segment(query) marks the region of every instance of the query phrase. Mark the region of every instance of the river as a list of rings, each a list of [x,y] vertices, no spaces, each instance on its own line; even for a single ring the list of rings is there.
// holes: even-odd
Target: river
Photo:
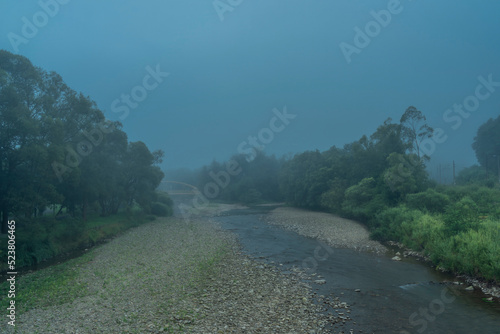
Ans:
[[[401,261],[392,261],[390,255],[379,255],[347,249],[330,248],[313,238],[308,238],[267,223],[262,219],[270,208],[261,207],[249,209],[228,211],[213,219],[220,222],[223,228],[235,232],[243,248],[243,252],[258,260],[277,265],[285,272],[289,272],[296,266],[321,276],[326,280],[326,284],[311,284],[318,295],[334,295],[351,306],[350,320],[345,325],[334,328],[348,332],[352,329],[354,333],[429,333],[442,334],[481,333],[496,334],[500,333],[500,307],[497,301],[490,303],[484,300],[486,296],[478,291],[469,292],[464,290],[464,286],[450,283],[457,280],[452,276],[438,272],[426,265],[414,260],[405,258]]]

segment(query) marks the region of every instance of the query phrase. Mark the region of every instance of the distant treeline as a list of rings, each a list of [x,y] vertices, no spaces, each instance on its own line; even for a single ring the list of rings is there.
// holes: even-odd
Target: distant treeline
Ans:
[[[121,209],[138,205],[148,213],[157,199],[156,189],[164,174],[157,165],[161,162],[163,151],[150,152],[143,142],[128,142],[126,133],[122,131],[121,123],[108,121],[90,98],[77,93],[68,87],[57,73],[45,71],[32,65],[27,58],[0,50],[0,210],[2,225],[2,233],[6,233],[7,222],[11,217],[27,221],[41,216],[49,209],[54,214],[63,213],[67,216],[86,218],[89,212],[97,212],[103,216],[117,213]]]
[[[308,151],[288,159],[265,155],[260,152],[255,158],[239,154],[226,163],[215,162],[196,171],[178,170],[167,173],[167,178],[180,180],[197,186],[206,201],[217,200],[238,202],[249,204],[265,201],[284,201],[290,205],[307,209],[327,211],[364,222],[372,232],[372,237],[381,240],[392,240],[401,242],[414,249],[425,252],[438,265],[454,271],[499,281],[500,273],[500,190],[497,161],[500,157],[500,117],[488,121],[480,127],[472,145],[481,166],[466,168],[460,172],[454,186],[442,186],[429,179],[425,164],[431,158],[422,151],[423,144],[432,138],[434,131],[426,122],[425,116],[414,107],[408,107],[397,124],[387,119],[370,137],[366,136],[341,148],[333,147],[324,152]],[[231,180],[221,182],[216,177],[223,175],[226,166],[235,162],[242,168]],[[210,184],[221,184],[218,194],[210,192]]]

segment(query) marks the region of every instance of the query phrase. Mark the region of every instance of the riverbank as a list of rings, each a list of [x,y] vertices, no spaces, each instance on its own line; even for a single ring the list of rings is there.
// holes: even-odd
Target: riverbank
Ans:
[[[388,251],[387,247],[376,241],[369,238],[370,233],[364,225],[355,221],[339,217],[335,215],[327,213],[304,210],[290,207],[279,207],[271,212],[264,218],[268,223],[279,226],[305,236],[315,238],[327,242],[330,246],[340,248],[348,248],[363,251],[369,251],[377,253],[384,253]],[[466,287],[481,290],[484,294],[498,298],[500,298],[500,286],[469,276],[455,274],[457,280],[464,281],[464,288]],[[404,256],[414,257],[425,262],[432,266],[430,259],[421,253],[411,250],[398,243],[388,243],[400,248]]]
[[[340,248],[348,248],[363,251],[369,251],[377,253],[385,253],[388,249],[379,242],[369,238],[370,234],[366,227],[360,223],[331,214],[327,213],[304,210],[290,207],[279,207],[274,210],[263,218],[270,224],[277,225],[305,236],[315,238],[324,241],[333,247]]]
[[[57,262],[67,260],[79,255],[85,250],[105,242],[123,233],[129,229],[154,220],[155,216],[145,214],[138,210],[134,210],[130,212],[124,212],[104,217],[95,214],[89,215],[88,220],[79,219],[68,216],[60,219],[54,217],[46,216],[33,220],[16,219],[16,270],[21,273],[55,264]],[[8,235],[0,235],[0,273],[5,274],[8,270],[7,252],[2,251],[7,249]]]
[[[233,235],[220,229],[217,224],[207,219],[186,221],[174,218],[164,218],[135,228],[101,246],[95,248],[82,257],[20,277],[17,283],[17,303],[16,333],[23,333],[253,333],[329,333],[323,326],[343,320],[324,313],[325,307],[315,303],[311,288],[301,281],[301,273],[283,274],[273,266],[256,262],[240,253],[238,245]],[[329,303],[332,307],[345,308],[345,304],[333,299]],[[14,327],[8,326],[5,333],[14,333]]]

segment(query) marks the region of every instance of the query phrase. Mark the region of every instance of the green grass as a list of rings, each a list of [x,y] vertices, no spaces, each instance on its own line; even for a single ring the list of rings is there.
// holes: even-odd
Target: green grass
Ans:
[[[115,215],[104,217],[96,215],[92,216],[86,221],[70,218],[66,220],[58,220],[49,217],[45,217],[30,221],[25,221],[21,219],[16,220],[16,269],[38,264],[64,254],[70,254],[80,249],[91,247],[132,228],[154,219],[150,216],[136,212],[128,213],[124,212]],[[0,271],[7,271],[7,251],[7,239],[3,235],[0,239]]]
[[[79,282],[78,277],[78,268],[93,259],[93,253],[89,252],[80,257],[65,262],[27,275],[17,277],[16,284],[16,294],[15,298],[16,306],[16,311],[20,314],[35,308],[41,308],[56,305],[60,305],[71,302],[77,298],[88,294],[87,287]],[[10,299],[7,298],[7,293],[9,286],[7,282],[1,282],[0,287],[0,306],[3,310],[7,307]]]

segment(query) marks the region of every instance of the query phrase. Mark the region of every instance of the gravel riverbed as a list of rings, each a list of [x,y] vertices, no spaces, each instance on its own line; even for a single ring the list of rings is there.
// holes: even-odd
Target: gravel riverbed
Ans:
[[[288,207],[278,207],[262,219],[271,224],[278,225],[302,235],[315,238],[327,242],[330,246],[340,248],[348,248],[358,250],[370,251],[378,253],[385,253],[388,249],[376,240],[370,240],[368,230],[362,224],[355,221],[339,217],[329,213],[309,211]]]
[[[255,261],[241,254],[234,235],[221,229],[217,224],[209,219],[184,221],[176,218],[165,218],[135,228],[103,245],[92,250],[90,260],[71,269],[78,271],[77,280],[69,283],[81,286],[81,292],[66,304],[37,307],[17,316],[16,333],[178,333],[332,333],[326,328],[329,324],[349,322],[349,317],[336,315],[325,310],[346,309],[341,314],[349,313],[349,306],[333,296],[323,296],[316,298],[310,285],[304,282],[308,275],[299,271],[288,274],[281,273],[276,267]],[[5,327],[5,321],[0,328],[2,333],[15,333],[11,326]],[[18,281],[18,286],[30,277],[28,273]]]

